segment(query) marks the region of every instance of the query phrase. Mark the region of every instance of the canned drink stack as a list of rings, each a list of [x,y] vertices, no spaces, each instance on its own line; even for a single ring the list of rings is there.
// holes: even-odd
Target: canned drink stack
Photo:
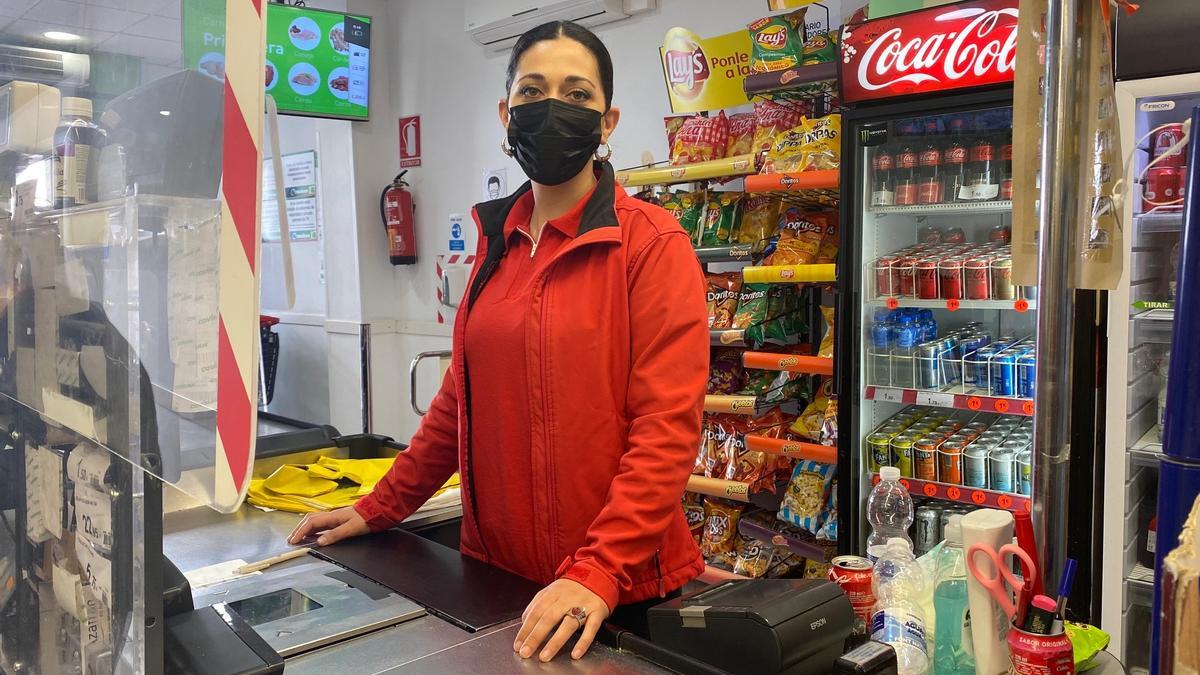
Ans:
[[[972,445],[967,447],[963,452],[962,468],[963,485],[979,488],[989,488],[988,476],[989,471],[988,462],[989,451],[983,448]]]

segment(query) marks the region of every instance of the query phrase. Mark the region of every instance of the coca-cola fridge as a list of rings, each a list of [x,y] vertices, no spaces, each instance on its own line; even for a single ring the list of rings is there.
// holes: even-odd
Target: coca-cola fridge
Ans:
[[[982,507],[1031,512],[1036,359],[1037,289],[1013,284],[1011,244],[1012,194],[1012,89],[1018,0],[971,0],[845,26],[842,38],[841,80],[844,114],[842,241],[839,264],[839,316],[836,372],[839,381],[841,545],[844,553],[869,554],[865,502],[882,466],[897,466],[917,505],[912,535],[918,556],[936,544],[950,515]],[[1074,548],[1092,545],[1086,536]],[[1082,375],[1085,389],[1094,378]]]

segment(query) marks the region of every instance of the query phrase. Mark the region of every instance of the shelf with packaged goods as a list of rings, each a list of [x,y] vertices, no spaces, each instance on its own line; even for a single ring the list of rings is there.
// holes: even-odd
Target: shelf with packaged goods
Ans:
[[[1181,232],[1183,224],[1183,210],[1169,210],[1167,211],[1158,211],[1136,215],[1134,216],[1135,228],[1138,233]]]
[[[996,508],[1016,512],[1031,512],[1031,500],[1029,496],[980,488],[924,480],[903,476],[899,481],[911,495],[959,503],[970,506]],[[880,481],[878,473],[872,473],[870,481],[873,486]]]
[[[1034,401],[1027,399],[996,397],[957,386],[948,390],[934,391],[867,385],[864,397],[869,400],[906,404],[912,404],[979,412],[989,412],[1025,416],[1032,416],[1034,412]]]
[[[787,283],[791,284],[808,283],[824,283],[835,282],[837,277],[836,264],[822,264],[785,265],[773,266],[746,266],[742,271],[744,283]]]
[[[792,399],[786,399],[778,401],[769,401],[765,398],[751,395],[718,395],[712,394],[704,396],[704,412],[753,417],[759,417],[778,405],[786,414],[799,414],[799,401]]]
[[[866,212],[877,215],[900,214],[915,215],[962,214],[1006,213],[1012,211],[1012,200],[994,200],[979,202],[953,202],[949,203],[870,207]]]
[[[746,176],[744,192],[771,196],[779,199],[786,203],[814,209],[835,208],[839,200],[839,172],[835,170],[822,170],[788,173],[766,173]]]
[[[1020,312],[1037,311],[1037,300],[1020,298],[1014,299],[959,300],[955,299],[921,299],[905,297],[881,297],[866,301],[868,305],[893,309],[905,307],[918,308],[945,309],[950,311],[979,309],[984,310],[1004,310]]]
[[[754,244],[738,244],[729,246],[696,248],[695,252],[699,261],[703,263],[731,263],[751,261],[755,257],[756,253]]]
[[[745,536],[777,546],[786,547],[790,551],[807,559],[823,562],[827,562],[824,547],[812,542],[806,541],[787,534],[778,532],[751,521],[741,520],[738,525],[739,533]]]
[[[756,490],[748,483],[707,477],[699,475],[691,475],[687,481],[686,491],[702,495],[741,502],[751,504],[770,511],[777,511],[782,500],[782,493],[786,488],[786,484],[776,484],[774,493],[766,490]]]
[[[789,92],[806,85],[826,83],[835,88],[838,75],[838,64],[834,62],[795,67],[779,71],[747,75],[743,82],[743,88],[748,97],[759,95]]]
[[[831,376],[833,372],[833,359],[825,357],[765,352],[748,351],[743,354],[743,367],[749,369],[784,371],[794,373],[821,375]]]
[[[652,167],[616,172],[616,181],[624,187],[640,187],[686,183],[712,179],[740,177],[755,173],[756,167],[754,154],[747,154],[720,159],[681,165],[670,165],[659,167]]]
[[[740,329],[710,329],[710,345],[714,346],[737,347],[745,347],[744,337],[745,331]]]

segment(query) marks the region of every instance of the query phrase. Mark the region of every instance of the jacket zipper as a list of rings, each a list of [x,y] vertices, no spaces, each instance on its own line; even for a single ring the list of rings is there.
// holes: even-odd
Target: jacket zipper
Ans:
[[[531,249],[530,256],[531,260],[535,256],[541,237],[545,230],[544,224],[542,228],[539,232],[537,239],[527,232],[518,228],[518,231],[531,242]]]
[[[657,549],[654,556],[655,567],[658,581],[659,598],[666,598],[665,583],[660,562],[660,555],[661,549]]]

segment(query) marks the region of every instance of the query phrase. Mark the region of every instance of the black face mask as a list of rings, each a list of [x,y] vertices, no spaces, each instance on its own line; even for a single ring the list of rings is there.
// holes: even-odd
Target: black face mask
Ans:
[[[596,110],[568,104],[556,99],[546,99],[509,108],[510,120],[506,136],[514,157],[528,177],[533,181],[543,185],[559,185],[579,174],[589,162],[600,144],[602,114]]]

